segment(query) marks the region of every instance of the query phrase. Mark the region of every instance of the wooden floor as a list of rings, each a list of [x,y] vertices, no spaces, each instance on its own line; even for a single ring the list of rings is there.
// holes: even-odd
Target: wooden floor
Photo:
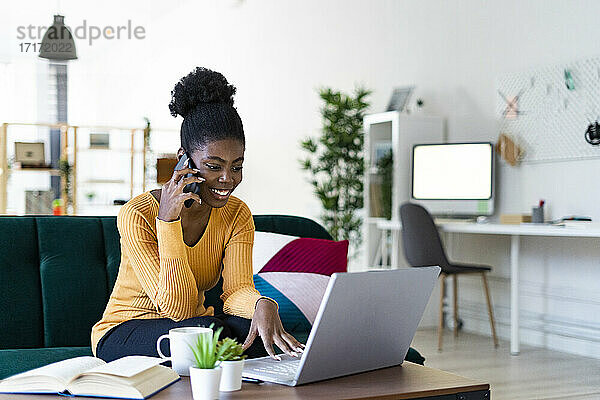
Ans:
[[[420,351],[426,359],[426,366],[452,372],[470,378],[483,380],[489,383],[491,388],[491,396],[492,400],[545,399],[583,399],[587,400],[600,399],[600,359],[594,359],[528,346],[521,346],[521,354],[517,356],[510,356],[508,342],[500,341],[500,346],[495,350],[491,338],[463,332],[456,339],[448,329],[444,336],[444,347],[441,353],[437,351],[437,330],[418,330],[411,345]]]

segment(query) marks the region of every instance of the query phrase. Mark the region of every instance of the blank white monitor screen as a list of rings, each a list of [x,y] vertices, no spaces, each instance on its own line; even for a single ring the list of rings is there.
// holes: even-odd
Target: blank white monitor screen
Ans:
[[[492,198],[493,166],[493,149],[491,143],[462,143],[460,144],[449,144],[415,145],[413,149],[412,197],[417,200],[487,200]]]

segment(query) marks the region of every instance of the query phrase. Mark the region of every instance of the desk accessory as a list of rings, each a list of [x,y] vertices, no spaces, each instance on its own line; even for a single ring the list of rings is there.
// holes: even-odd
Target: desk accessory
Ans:
[[[593,223],[591,217],[583,216],[577,216],[571,215],[573,216],[569,216],[563,217],[559,219],[551,221],[554,226],[558,226],[574,228],[588,228],[593,227],[598,225]]]
[[[513,134],[525,151],[522,163],[545,162],[596,158],[600,158],[596,143],[600,144],[600,135],[594,121],[589,123],[590,116],[596,116],[600,111],[600,94],[598,87],[600,64],[600,57],[594,57],[565,63],[536,68],[526,72],[510,73],[499,77],[497,81],[497,105],[496,112],[499,122],[499,132]],[[587,125],[590,130],[584,134]],[[588,123],[592,126],[593,130],[589,128]]]
[[[597,118],[595,122],[590,122],[585,132],[585,140],[590,144],[595,146],[600,145],[600,124]]]
[[[592,218],[587,216],[580,216],[573,215],[569,216],[563,217],[560,219],[560,222],[571,221],[592,222]]]
[[[523,114],[523,111],[519,110],[519,100],[522,95],[526,92],[527,88],[522,88],[516,95],[512,96],[508,96],[498,89],[498,93],[504,101],[506,105],[502,113],[503,117],[507,119],[513,119],[517,118],[521,114]]]
[[[500,217],[500,223],[503,224],[516,224],[527,223],[532,222],[532,218],[531,215],[523,214],[501,214]]]
[[[532,210],[532,215],[531,222],[534,223],[544,223],[544,206],[545,202],[544,200],[540,200],[539,202],[539,206],[537,207],[533,207]]]
[[[524,155],[522,148],[517,145],[513,139],[509,135],[505,133],[501,133],[495,146],[495,150],[509,165],[514,166],[518,165],[522,159]]]
[[[567,89],[571,91],[575,90],[574,80],[572,74],[572,73],[569,69],[565,69],[564,71],[565,85]]]

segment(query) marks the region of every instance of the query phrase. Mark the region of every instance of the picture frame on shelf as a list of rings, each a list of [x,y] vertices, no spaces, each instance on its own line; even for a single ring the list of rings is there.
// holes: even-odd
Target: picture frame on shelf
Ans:
[[[387,110],[385,111],[396,111],[401,112],[406,111],[406,107],[412,93],[415,88],[414,84],[413,86],[407,86],[394,88],[392,95],[388,103]]]
[[[38,168],[47,167],[45,159],[45,142],[14,142],[15,152],[14,161],[15,167],[26,168]]]
[[[110,141],[110,137],[109,133],[103,132],[98,132],[94,133],[90,133],[89,140],[89,149],[109,149]]]

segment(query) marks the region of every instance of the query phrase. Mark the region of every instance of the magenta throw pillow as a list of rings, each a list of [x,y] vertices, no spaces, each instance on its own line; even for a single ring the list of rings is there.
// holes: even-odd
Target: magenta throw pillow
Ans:
[[[261,269],[259,273],[270,272],[298,272],[315,273],[329,276],[336,272],[347,272],[347,268],[348,240],[336,241],[322,239],[306,238],[297,238],[286,244],[275,253],[266,263]]]

